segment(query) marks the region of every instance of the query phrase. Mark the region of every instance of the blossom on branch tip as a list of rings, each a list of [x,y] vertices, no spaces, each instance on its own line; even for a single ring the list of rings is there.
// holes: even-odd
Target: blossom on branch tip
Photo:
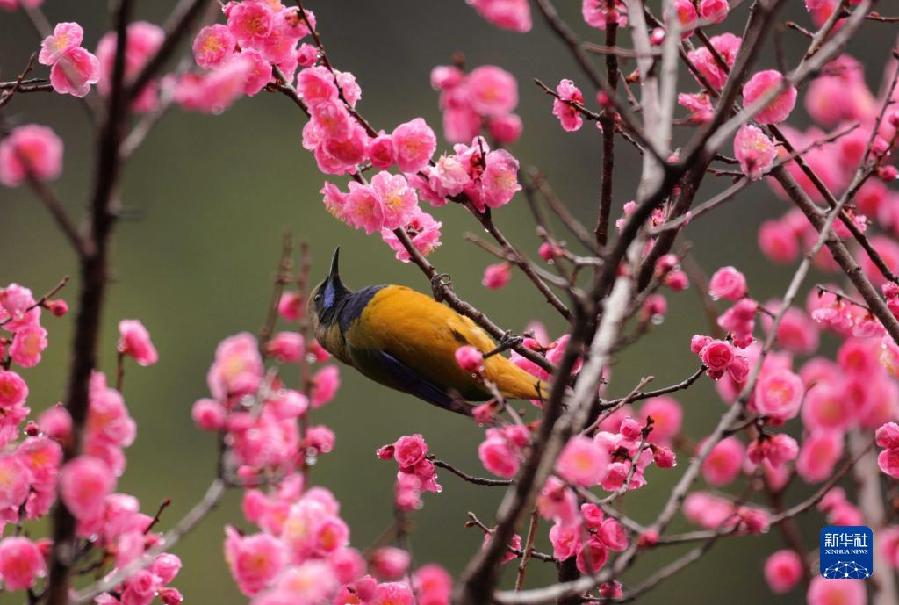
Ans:
[[[568,132],[573,132],[579,130],[583,123],[583,118],[579,110],[570,104],[575,103],[582,106],[584,102],[584,96],[571,80],[564,79],[559,82],[556,88],[558,96],[553,102],[553,113],[559,120],[564,130]]]
[[[523,33],[530,31],[532,26],[529,2],[525,0],[466,0],[486,21],[502,29]]]
[[[131,357],[141,366],[154,365],[158,360],[158,355],[147,330],[139,320],[121,320],[119,324],[119,338],[117,349],[120,354]]]
[[[777,70],[769,69],[754,74],[743,86],[743,94],[746,105],[752,105],[758,100],[766,96],[771,91],[780,90],[783,85],[783,90],[779,93],[758,112],[755,119],[762,124],[776,124],[785,121],[795,106],[797,94],[795,86],[788,82],[784,83],[785,77]]]
[[[31,124],[15,127],[11,133],[0,141],[0,183],[10,187],[18,186],[29,176],[44,182],[55,179],[61,174],[62,164],[63,142],[50,127]]]

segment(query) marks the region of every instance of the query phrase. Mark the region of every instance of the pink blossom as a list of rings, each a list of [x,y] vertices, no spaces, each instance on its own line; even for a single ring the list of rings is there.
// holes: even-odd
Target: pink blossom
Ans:
[[[297,83],[297,90],[300,95],[310,106],[324,101],[338,98],[338,91],[333,77],[326,67],[319,66],[304,69],[299,72]]]
[[[16,186],[23,182],[29,175],[40,181],[54,180],[61,173],[63,145],[62,141],[49,127],[30,124],[14,128],[9,135],[0,142],[0,183],[10,187]]]
[[[184,109],[216,114],[222,113],[235,101],[246,92],[247,83],[254,66],[253,60],[244,55],[238,55],[220,67],[206,74],[201,75],[193,74],[185,74],[178,81],[175,91],[175,99]]]
[[[368,149],[368,154],[373,166],[380,169],[388,169],[394,162],[394,149],[392,136],[381,131],[378,136],[370,141]]]
[[[217,401],[209,399],[199,399],[193,405],[191,411],[191,416],[194,422],[200,429],[210,431],[216,431],[224,427],[226,419],[227,413],[226,409]]]
[[[656,443],[670,443],[673,437],[680,433],[683,413],[680,404],[672,398],[667,396],[659,396],[647,400],[639,410],[639,418],[644,425],[650,417],[653,421],[652,430],[649,435],[649,441]]]
[[[428,445],[420,434],[401,436],[394,445],[394,457],[400,468],[404,470],[411,469],[424,459],[428,452]]]
[[[248,596],[252,596],[258,593],[270,584],[284,567],[287,562],[287,554],[281,541],[274,537],[264,533],[243,537],[229,526],[226,530],[225,549],[225,557],[232,574],[242,593]]]
[[[67,50],[51,68],[50,81],[54,91],[60,94],[69,94],[76,97],[84,97],[90,92],[90,85],[98,82],[100,70],[97,57],[81,47],[74,47]]]
[[[795,106],[797,94],[796,87],[788,83],[786,87],[756,115],[756,120],[762,124],[774,124],[785,121]],[[779,71],[771,69],[756,73],[743,87],[743,96],[747,105],[751,105],[765,96],[771,91],[778,90],[782,85],[784,77]]]
[[[415,249],[424,256],[428,256],[432,251],[441,245],[441,231],[442,223],[434,219],[432,215],[419,209],[403,228],[407,235],[411,240]],[[393,231],[382,229],[381,234],[382,238],[396,253],[397,260],[408,263],[411,258],[409,252],[399,240]]]
[[[0,408],[12,408],[23,404],[27,398],[29,391],[27,384],[16,372],[10,371],[0,370]]]
[[[378,585],[375,592],[374,599],[370,601],[371,605],[414,605],[415,599],[413,592],[408,583],[404,582],[389,582]]]
[[[796,463],[796,471],[807,483],[816,483],[824,480],[831,476],[833,469],[843,452],[843,434],[838,432],[818,430],[808,435],[803,441]]]
[[[899,478],[899,449],[885,449],[880,452],[877,459],[878,465],[882,472],[893,478]]]
[[[273,79],[272,65],[258,50],[252,49],[243,49],[238,57],[243,59],[248,67],[243,90],[244,94],[251,97],[259,93]]]
[[[383,229],[393,229],[404,227],[419,210],[417,196],[414,189],[410,187],[405,177],[401,175],[393,175],[383,170],[371,178],[371,184],[380,199],[384,218]]]
[[[729,73],[722,69],[717,59],[706,46],[701,46],[689,52],[688,58],[708,84],[718,91],[723,88]],[[733,67],[736,56],[742,43],[742,38],[728,32],[709,39],[712,46],[719,56],[729,68]],[[683,4],[692,4],[691,0],[684,0]],[[678,3],[679,8],[682,3]],[[693,10],[691,6],[689,10]]]
[[[494,66],[489,65],[476,68],[469,73],[467,79],[467,90],[471,106],[477,113],[487,116],[500,116],[510,113],[518,103],[518,95],[516,79],[507,70]]]
[[[790,263],[796,260],[800,252],[800,248],[795,234],[789,226],[780,221],[770,220],[762,222],[758,236],[758,243],[763,254],[773,261],[780,263]]]
[[[139,365],[146,366],[155,364],[158,360],[158,355],[147,330],[139,320],[123,320],[119,322],[119,332],[120,336],[118,344],[118,352],[122,355],[129,356],[135,359]]]
[[[458,348],[455,352],[456,363],[465,371],[473,373],[483,371],[484,358],[482,353],[474,346],[467,345]]]
[[[719,269],[714,273],[709,282],[709,294],[714,299],[725,299],[735,301],[743,298],[746,294],[746,281],[744,275],[735,268],[731,266],[726,266]]]
[[[41,64],[51,66],[55,64],[62,56],[69,49],[81,46],[83,39],[83,28],[77,23],[67,22],[59,23],[54,26],[53,34],[43,39],[40,52],[38,59]]]
[[[525,0],[466,0],[468,4],[472,5],[483,18],[490,23],[500,28],[517,32],[529,32],[532,26],[529,3]]]
[[[702,0],[700,4],[700,14],[703,19],[715,23],[720,23],[725,20],[729,12],[730,8],[727,0]]]
[[[108,466],[98,459],[90,456],[81,456],[65,464],[60,472],[60,495],[68,510],[80,521],[87,522],[101,518],[104,508],[104,500],[114,487],[115,482]]]
[[[280,298],[277,307],[277,311],[282,318],[288,321],[298,321],[304,312],[303,301],[298,292],[284,292]]]
[[[587,487],[598,484],[606,474],[609,461],[608,453],[604,447],[593,440],[582,436],[575,436],[569,440],[559,457],[556,466],[557,472],[568,481],[576,485]]]
[[[422,118],[416,118],[408,122],[401,124],[394,129],[391,136],[393,142],[394,156],[397,165],[402,172],[413,173],[420,171],[426,166],[436,150],[436,138],[433,131]]]
[[[520,463],[518,453],[509,440],[499,434],[488,431],[487,438],[478,446],[478,457],[486,469],[499,477],[508,478],[514,477],[518,470]]]
[[[12,344],[9,349],[9,354],[13,362],[23,367],[33,367],[40,362],[42,352],[47,348],[47,331],[38,325],[29,325],[18,330],[15,334]]]
[[[344,209],[347,222],[353,226],[364,230],[368,234],[382,230],[384,223],[384,209],[380,197],[372,186],[349,182],[349,191]]]
[[[497,263],[486,266],[481,283],[489,289],[494,290],[500,289],[506,286],[511,278],[511,266],[507,263]]]
[[[583,123],[583,118],[579,110],[570,104],[573,103],[583,105],[584,101],[584,96],[571,80],[564,79],[559,82],[556,88],[558,96],[553,103],[553,113],[559,120],[564,130],[568,132],[573,132],[579,130]]]
[[[4,588],[8,591],[22,590],[32,587],[36,579],[46,574],[46,565],[44,555],[36,543],[25,537],[8,537],[0,541],[0,578],[3,582]]]
[[[276,16],[272,6],[268,3],[256,0],[231,4],[227,13],[228,27],[237,40],[242,46],[261,47],[269,36],[274,32],[276,25]]]
[[[479,210],[483,211],[484,207],[497,208],[506,204],[513,198],[515,193],[522,188],[518,180],[519,161],[503,148],[488,153],[485,160],[485,168],[480,180],[480,187],[473,190],[470,186],[466,190],[475,205]]]
[[[304,339],[302,335],[296,332],[282,331],[274,335],[266,344],[266,351],[276,359],[283,363],[293,363],[299,361],[303,356],[305,352]]]
[[[764,568],[765,578],[772,591],[778,594],[783,594],[791,591],[797,584],[802,576],[803,563],[800,556],[793,550],[784,549],[774,552],[766,559]]]
[[[231,396],[240,396],[254,393],[261,382],[263,369],[262,360],[257,347],[256,339],[250,333],[241,333],[227,338],[220,343],[216,351],[215,360],[207,375],[207,381],[210,391],[215,398],[222,401]]]
[[[576,557],[576,564],[577,568],[581,573],[588,574],[592,574],[598,572],[607,561],[609,549],[601,542],[595,539],[591,539],[582,545],[578,551]]]
[[[411,556],[408,551],[398,548],[390,546],[386,546],[377,549],[371,556],[370,562],[373,572],[380,578],[387,580],[398,580],[405,576],[411,561]]]
[[[734,352],[733,347],[730,343],[720,340],[712,340],[703,346],[699,354],[702,363],[712,372],[724,372],[734,359]]]
[[[702,474],[706,481],[712,486],[720,486],[730,484],[739,474],[743,465],[744,449],[743,444],[735,437],[727,437],[714,446],[702,465]]]
[[[785,369],[779,369],[764,373],[759,380],[755,392],[754,404],[759,413],[782,421],[790,419],[797,415],[801,407],[804,391],[803,381],[797,374]]]
[[[851,407],[851,402],[843,391],[830,384],[820,383],[811,387],[806,394],[802,410],[802,417],[804,425],[810,430],[844,430],[853,419],[854,411]]]
[[[449,605],[452,586],[452,578],[441,566],[433,564],[428,564],[417,569],[413,575],[413,580],[418,596],[418,602],[422,605]]]
[[[29,494],[31,475],[28,469],[19,456],[12,454],[0,455],[0,511],[11,509],[16,512],[19,506],[25,501]]]
[[[192,50],[196,63],[201,67],[208,69],[219,67],[233,55],[236,44],[236,39],[227,25],[215,24],[202,28],[194,39]]]
[[[313,408],[319,408],[332,400],[336,394],[340,387],[340,371],[338,367],[334,365],[328,365],[317,371],[312,380],[312,384],[311,403]]]
[[[318,454],[326,454],[333,451],[336,439],[333,431],[325,425],[316,425],[308,428],[307,431],[305,446],[311,450],[313,455]]]
[[[777,156],[777,152],[773,142],[757,127],[753,125],[744,125],[738,131],[734,139],[734,152],[744,174],[752,180],[757,180],[772,169]]]
[[[680,23],[683,39],[690,36],[698,18],[696,6],[693,0],[674,0],[674,8],[677,18]]]
[[[890,449],[899,449],[899,425],[895,422],[891,421],[885,423],[876,430],[875,435],[875,440],[878,447]]]
[[[66,442],[71,434],[72,422],[70,415],[64,406],[57,404],[44,411],[39,418],[39,427],[42,433],[55,440],[61,442]]]
[[[627,7],[619,0],[582,0],[582,15],[585,22],[590,26],[604,31],[612,23],[619,27],[623,27],[627,25],[628,21]]]
[[[860,580],[843,579],[835,580],[827,579],[821,576],[816,576],[811,580],[807,595],[808,605],[865,605],[867,601],[867,595],[864,581]]]
[[[608,518],[603,521],[599,530],[598,536],[603,544],[608,548],[613,551],[619,552],[625,550],[628,544],[628,536],[623,526],[616,519]]]
[[[319,58],[319,51],[313,44],[304,43],[299,46],[296,54],[299,66],[302,68],[307,68],[313,66]]]
[[[707,93],[678,93],[677,103],[690,112],[689,120],[696,124],[703,124],[711,120],[714,115],[714,109]]]
[[[510,113],[500,116],[496,116],[490,119],[488,123],[488,128],[491,136],[498,145],[507,145],[517,142],[521,136],[523,128],[521,118],[516,114]]]

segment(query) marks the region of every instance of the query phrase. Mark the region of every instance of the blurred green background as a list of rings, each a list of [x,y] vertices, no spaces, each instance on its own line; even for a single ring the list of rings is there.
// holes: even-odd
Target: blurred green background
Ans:
[[[193,400],[208,395],[204,377],[218,341],[244,329],[256,333],[263,321],[283,232],[288,229],[312,246],[315,276],[322,274],[334,245],[344,248],[343,275],[350,286],[392,281],[425,290],[429,286],[414,266],[397,263],[381,240],[347,228],[324,212],[318,192],[324,179],[299,143],[303,117],[286,97],[263,93],[217,116],[170,112],[126,167],[122,196],[127,218],[116,228],[113,257],[114,277],[103,322],[103,369],[113,371],[117,321],[137,317],[149,328],[160,353],[160,363],[147,369],[129,367],[124,395],[140,429],[118,489],[136,494],[149,513],[166,497],[174,501],[161,526],[168,527],[200,497],[214,471],[214,439],[193,427],[188,414]],[[589,92],[589,85],[535,12],[535,29],[528,36],[504,32],[487,25],[461,0],[395,0],[375,2],[309,1],[334,64],[355,73],[364,91],[359,109],[376,127],[385,128],[421,115],[440,133],[437,94],[429,88],[429,70],[463,51],[469,67],[496,63],[517,75],[525,136],[512,149],[524,166],[538,166],[578,216],[591,226],[599,187],[600,136],[590,124],[577,134],[564,134],[550,111],[550,100],[531,83],[535,76],[551,84],[568,76]],[[312,480],[333,490],[351,527],[353,544],[365,549],[392,520],[391,498],[395,466],[376,460],[374,449],[404,433],[421,432],[436,455],[476,474],[484,474],[475,454],[483,433],[468,421],[392,392],[345,370],[339,397],[312,418],[336,430],[336,450],[313,467]],[[763,186],[755,186],[717,215],[699,220],[687,231],[697,258],[706,269],[732,263],[746,271],[754,295],[762,299],[781,294],[792,268],[768,265],[755,248],[758,223],[786,208]],[[715,547],[714,553],[641,600],[646,603],[805,602],[802,594],[771,597],[760,576],[763,557],[781,543],[775,531],[759,539],[732,539]],[[565,327],[519,273],[505,290],[490,293],[479,284],[483,267],[494,260],[462,239],[463,232],[477,230],[476,221],[456,207],[433,212],[444,224],[444,244],[430,258],[440,270],[451,273],[458,292],[504,326],[519,331],[529,320],[542,319],[556,336]],[[76,269],[70,252],[43,209],[25,188],[0,190],[0,283],[21,282],[39,294]],[[424,509],[414,515],[413,550],[416,564],[437,561],[457,574],[483,539],[478,529],[463,530],[466,510],[490,522],[502,490],[473,487],[442,471],[443,495],[426,495]],[[654,375],[659,386],[684,378],[696,365],[686,345],[691,334],[706,329],[694,292],[670,296],[668,321],[621,357],[614,370],[612,391],[625,394],[642,375]],[[93,165],[93,139],[83,112],[71,96],[21,95],[3,110],[12,123],[44,122],[57,130],[66,142],[64,175],[53,185],[69,211],[79,216],[87,200]],[[222,556],[222,524],[242,524],[237,493],[230,493],[222,506],[176,549],[186,564],[176,583],[191,603],[245,604],[228,576]],[[72,317],[47,320],[51,343],[41,366],[24,372],[32,390],[30,405],[38,411],[60,399],[64,388]],[[0,13],[0,79],[12,80],[39,45],[36,36],[22,13]],[[85,46],[91,49],[108,26],[103,1],[49,2],[44,7],[50,22],[77,21],[85,27]],[[723,407],[711,387],[704,381],[679,399],[684,405],[689,436],[699,438],[716,420]],[[647,488],[626,498],[627,511],[641,522],[653,518],[679,472],[653,471]],[[866,61],[869,84],[878,87],[894,31],[875,23],[852,50]],[[521,248],[533,254],[538,243],[523,197],[496,213],[496,221]],[[632,195],[640,167],[638,156],[619,141],[614,215]],[[582,25],[579,2],[567,0],[560,11],[586,39],[601,42],[601,34]],[[174,1],[136,2],[138,17],[161,23]],[[785,30],[782,40],[791,63],[800,57],[806,43],[798,33]],[[647,558],[628,576],[636,580],[678,551],[667,550]],[[531,586],[553,580],[553,569],[536,561],[529,572]],[[793,0],[783,15],[811,27],[799,1]],[[806,542],[813,544],[821,521],[803,519]],[[703,200],[728,183],[721,179],[708,183],[697,199]],[[78,285],[73,283],[62,295],[72,302]],[[539,546],[548,549],[544,524]],[[742,22],[745,5],[730,20]],[[0,594],[2,604],[18,600]],[[793,487],[793,498],[807,490]]]

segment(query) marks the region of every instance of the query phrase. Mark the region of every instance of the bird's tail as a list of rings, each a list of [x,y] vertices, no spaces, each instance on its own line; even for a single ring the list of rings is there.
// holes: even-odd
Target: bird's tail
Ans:
[[[508,359],[501,356],[497,356],[488,361],[486,369],[487,378],[495,383],[503,396],[510,399],[545,399],[549,396],[550,385],[520,368]]]

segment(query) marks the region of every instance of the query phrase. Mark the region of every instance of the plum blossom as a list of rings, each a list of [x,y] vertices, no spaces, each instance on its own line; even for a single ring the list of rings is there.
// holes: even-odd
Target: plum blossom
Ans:
[[[11,133],[0,141],[0,183],[9,187],[14,187],[20,184],[30,176],[39,181],[47,181],[56,179],[61,174],[63,146],[62,140],[49,127],[32,124],[15,127]]]

